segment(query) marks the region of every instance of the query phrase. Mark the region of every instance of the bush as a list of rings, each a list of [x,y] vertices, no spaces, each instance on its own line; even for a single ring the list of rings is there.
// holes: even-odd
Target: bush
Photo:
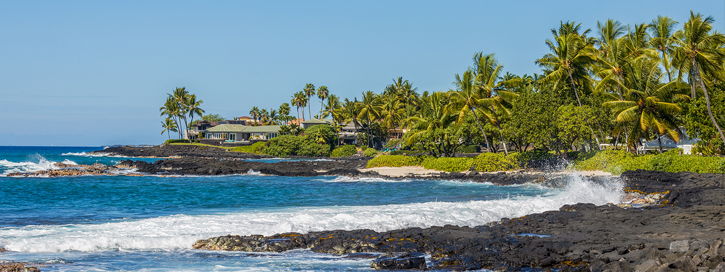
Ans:
[[[330,157],[344,157],[351,156],[357,153],[357,148],[353,145],[344,145],[337,148],[332,151]]]
[[[540,149],[535,150],[515,153],[511,153],[510,156],[513,161],[517,162],[520,168],[534,167],[538,167],[549,164],[549,162],[556,159],[556,155],[545,151]]]
[[[265,147],[266,142],[258,142],[248,146],[240,146],[232,148],[231,151],[236,152],[250,153],[257,154],[262,154],[263,151]]]
[[[367,164],[367,168],[378,167],[393,167],[414,166],[418,166],[422,161],[425,157],[421,156],[417,157],[400,155],[380,155],[370,160]]]
[[[302,137],[295,136],[289,135],[281,135],[281,136],[273,138],[268,142],[267,146],[263,149],[263,153],[268,155],[282,157],[296,155],[300,146],[302,142]]]
[[[433,157],[428,157],[422,161],[422,166],[427,169],[432,169],[441,171],[452,172],[457,172],[468,171],[474,163],[475,159],[473,158],[466,158],[460,157],[456,158],[452,157],[443,157],[439,158]]]
[[[485,172],[504,171],[516,169],[519,167],[519,163],[515,159],[514,157],[508,156],[508,157],[503,154],[499,153],[482,153],[475,158],[475,169],[480,172]]]
[[[364,151],[364,156],[369,157],[375,157],[378,153],[378,151],[373,148],[369,148]]]
[[[580,170],[599,170],[608,172],[617,175],[629,170],[635,170],[639,169],[672,172],[720,173],[725,173],[725,158],[715,157],[707,157],[692,155],[679,155],[680,150],[671,150],[662,154],[652,155],[640,155],[638,156],[622,150],[608,150],[599,152],[591,152],[585,156],[580,156],[579,160],[575,162],[574,168]]]

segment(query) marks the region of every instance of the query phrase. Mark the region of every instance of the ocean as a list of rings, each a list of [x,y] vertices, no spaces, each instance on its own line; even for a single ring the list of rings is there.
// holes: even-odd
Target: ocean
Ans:
[[[557,209],[565,204],[584,203],[604,204],[619,201],[622,184],[594,184],[573,173],[564,188],[554,189],[532,184],[505,186],[454,180],[409,180],[357,179],[335,176],[303,177],[262,176],[253,172],[243,175],[215,176],[140,177],[122,176],[39,177],[29,178],[6,177],[9,173],[51,169],[56,161],[71,164],[115,164],[125,159],[153,161],[157,159],[92,156],[87,153],[103,147],[0,147],[0,246],[10,251],[0,254],[0,260],[11,260],[45,264],[41,271],[349,271],[370,270],[370,259],[357,259],[302,250],[279,253],[225,252],[190,249],[196,240],[225,235],[267,235],[286,232],[305,232],[340,229],[349,230],[365,228],[381,231],[412,227],[425,227],[446,225],[475,226],[502,219]],[[264,160],[273,163],[285,159]]]

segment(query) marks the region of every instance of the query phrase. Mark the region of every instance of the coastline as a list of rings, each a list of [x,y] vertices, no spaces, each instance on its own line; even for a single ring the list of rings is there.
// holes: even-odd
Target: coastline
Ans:
[[[467,270],[481,268],[512,271],[524,268],[573,270],[578,271],[615,271],[671,269],[682,271],[697,271],[698,267],[710,269],[725,269],[722,228],[725,200],[721,197],[725,192],[725,175],[712,174],[672,173],[649,171],[628,171],[619,176],[600,171],[570,171],[550,172],[533,169],[484,173],[472,171],[460,172],[447,172],[425,169],[421,167],[393,167],[366,168],[367,158],[361,157],[316,161],[312,160],[274,163],[246,161],[241,158],[208,156],[205,152],[193,156],[181,156],[152,162],[124,160],[117,167],[154,175],[217,175],[259,173],[268,175],[299,176],[341,175],[355,178],[416,179],[444,179],[491,183],[495,185],[511,185],[529,183],[558,188],[566,185],[572,177],[584,179],[589,183],[603,185],[614,180],[621,183],[622,202],[599,206],[583,203],[562,206],[559,210],[533,214],[515,218],[506,218],[480,226],[441,226],[425,228],[411,228],[380,232],[369,230],[330,230],[306,233],[284,233],[268,236],[224,236],[198,240],[192,247],[196,249],[265,252],[278,252],[296,249],[308,249],[318,253],[344,255],[354,258],[380,258],[373,261],[373,266],[385,268],[384,259],[396,264],[403,260],[428,260],[434,269]],[[88,169],[103,170],[98,166]],[[122,156],[129,154],[112,154]]]

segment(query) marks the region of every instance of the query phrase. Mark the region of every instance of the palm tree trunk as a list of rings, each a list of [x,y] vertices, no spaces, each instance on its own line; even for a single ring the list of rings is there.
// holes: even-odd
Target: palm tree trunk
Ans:
[[[657,131],[657,135],[659,148],[659,153],[662,154],[663,152],[662,145],[661,136],[659,132],[660,131]]]
[[[308,106],[309,115],[312,119],[311,108],[311,102],[310,98],[312,97],[308,96],[308,101],[310,102]]]
[[[714,125],[717,129],[722,141],[725,142],[725,136],[717,122],[712,113],[710,102],[709,94],[699,71],[699,67],[696,62],[693,61],[695,65],[694,66],[696,75],[699,80],[700,85],[703,90],[705,97],[708,114],[710,118]]]
[[[479,120],[475,112],[475,107],[472,111],[474,115],[476,122],[481,132],[484,137],[484,138],[486,145],[486,149],[489,153],[490,151],[489,147],[490,147],[486,134],[482,128]]]
[[[571,74],[571,71],[568,71],[568,75],[571,83],[574,90],[577,101],[579,106],[581,107],[582,105],[580,101],[579,94],[578,96],[578,91],[576,87],[576,85]]]

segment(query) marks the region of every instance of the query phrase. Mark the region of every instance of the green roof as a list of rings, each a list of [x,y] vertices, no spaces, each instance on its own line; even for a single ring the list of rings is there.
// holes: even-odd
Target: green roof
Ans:
[[[222,124],[213,127],[206,130],[206,132],[216,132],[239,133],[278,133],[280,129],[280,125],[258,126],[245,126],[236,124]]]
[[[247,126],[236,124],[221,124],[210,128],[205,131],[209,132],[243,132]]]
[[[333,124],[333,119],[312,119],[302,122],[302,124]]]
[[[277,125],[269,125],[265,126],[247,126],[243,132],[246,133],[278,133],[280,129],[281,126]]]

